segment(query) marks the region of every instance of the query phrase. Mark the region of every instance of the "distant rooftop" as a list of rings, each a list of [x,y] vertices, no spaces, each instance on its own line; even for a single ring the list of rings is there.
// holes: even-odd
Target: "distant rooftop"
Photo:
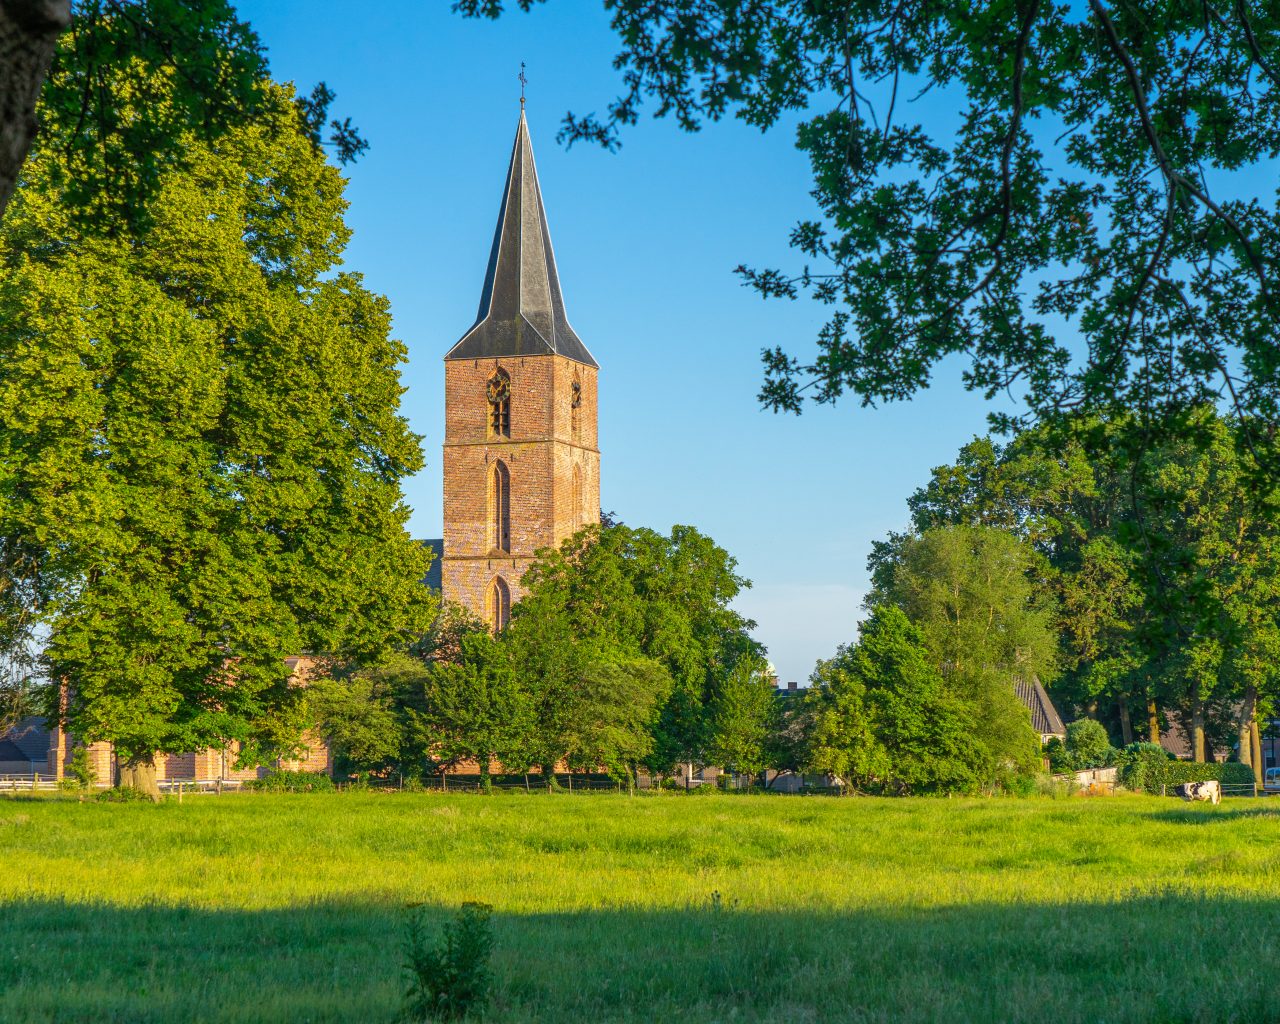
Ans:
[[[1019,679],[1015,681],[1015,689],[1019,698],[1030,710],[1033,729],[1042,736],[1055,735],[1065,738],[1066,730],[1064,724],[1043,686],[1038,679],[1032,678],[1031,680]]]

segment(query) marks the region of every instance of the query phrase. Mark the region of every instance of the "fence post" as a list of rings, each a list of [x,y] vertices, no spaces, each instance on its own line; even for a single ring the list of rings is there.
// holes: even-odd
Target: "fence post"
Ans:
[[[36,791],[38,787],[39,777],[39,772],[33,772],[32,781],[32,792]]]

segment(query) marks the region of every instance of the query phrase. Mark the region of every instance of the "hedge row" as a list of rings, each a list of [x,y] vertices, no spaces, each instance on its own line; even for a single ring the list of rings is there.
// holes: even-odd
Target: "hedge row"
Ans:
[[[244,785],[244,789],[271,792],[299,792],[332,791],[336,788],[331,778],[323,773],[282,770],[277,769],[269,772],[261,779],[247,781]]]
[[[1237,762],[1215,763],[1174,760],[1158,745],[1138,742],[1125,748],[1118,759],[1118,782],[1127,789],[1157,794],[1184,783],[1216,780],[1225,785],[1253,785],[1254,777],[1251,767]]]

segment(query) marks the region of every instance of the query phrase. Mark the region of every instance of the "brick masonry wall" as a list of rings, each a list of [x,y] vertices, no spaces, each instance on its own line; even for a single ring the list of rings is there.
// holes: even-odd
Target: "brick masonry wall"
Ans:
[[[480,360],[449,360],[445,361],[444,524],[443,592],[446,599],[460,602],[481,617],[490,618],[486,600],[494,578],[501,575],[509,587],[513,605],[525,594],[519,582],[539,549],[556,546],[582,526],[599,521],[598,381],[597,370],[559,355]],[[510,549],[504,553],[491,547],[490,474],[497,459],[505,464],[510,478]],[[510,438],[490,434],[487,383],[500,368],[509,375],[511,387]],[[575,416],[572,404],[575,382],[579,384],[579,405]]]
[[[260,778],[269,770],[269,766],[234,767],[240,749],[239,744],[233,744],[224,752],[215,748],[179,754],[156,754],[156,766],[158,778],[206,781],[221,778],[231,780],[247,780]],[[301,740],[305,749],[302,758],[279,761],[279,767],[289,770],[317,771],[331,773],[333,768],[332,753],[324,739],[316,733],[306,732]],[[79,744],[69,732],[56,726],[49,733],[48,771],[57,778],[65,778],[67,765]],[[94,767],[98,786],[114,785],[114,752],[111,743],[97,742],[89,746],[90,763]],[[305,685],[316,667],[314,660],[308,657],[292,657],[285,660],[295,685]]]

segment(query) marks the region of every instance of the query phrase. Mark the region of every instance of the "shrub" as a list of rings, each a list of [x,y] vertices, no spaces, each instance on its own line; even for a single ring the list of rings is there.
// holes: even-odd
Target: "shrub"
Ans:
[[[74,751],[70,760],[67,765],[67,774],[75,787],[86,790],[92,788],[96,781],[96,772],[90,759],[88,749],[81,745]]]
[[[1052,776],[1042,774],[1034,777],[1036,795],[1058,799],[1072,795],[1079,790],[1074,778],[1059,779]]]
[[[1248,766],[1235,762],[1218,763],[1214,762],[1201,763],[1186,761],[1170,761],[1166,767],[1166,786],[1170,788],[1188,782],[1198,782],[1214,780],[1226,785],[1251,785],[1254,780],[1252,771]]]
[[[1038,776],[1027,774],[1017,774],[1011,773],[1000,780],[1000,786],[1007,795],[1015,797],[1025,798],[1037,795],[1039,791]]]
[[[1043,753],[1049,762],[1050,770],[1055,773],[1064,773],[1071,770],[1068,752],[1062,740],[1058,736],[1053,736],[1044,744]]]
[[[482,1007],[487,1000],[492,979],[489,964],[493,943],[490,906],[470,901],[464,904],[452,921],[445,924],[437,945],[429,945],[423,907],[413,907],[410,912],[405,966],[411,980],[406,995],[406,1015],[412,1021],[459,1019]]]
[[[1219,780],[1223,785],[1243,785],[1252,786],[1255,782],[1254,772],[1251,766],[1236,762],[1228,762],[1220,765],[1221,773]]]
[[[1067,725],[1065,747],[1068,765],[1067,770],[1082,770],[1107,766],[1112,763],[1116,753],[1111,746],[1109,737],[1104,727],[1098,722],[1092,719],[1081,719]]]
[[[332,792],[335,788],[332,779],[325,773],[274,769],[261,779],[250,780],[243,785],[245,789],[267,792]]]
[[[1127,789],[1159,794],[1167,780],[1167,767],[1171,762],[1170,755],[1158,744],[1142,742],[1128,745],[1120,753],[1118,760],[1118,782]]]
[[[1156,794],[1167,792],[1184,783],[1216,780],[1225,785],[1252,785],[1254,778],[1251,767],[1237,762],[1198,762],[1174,760],[1158,745],[1149,743],[1134,743],[1125,748],[1120,757],[1119,782],[1128,789]]]
[[[113,787],[98,794],[96,798],[98,802],[120,803],[139,802],[151,802],[151,797],[137,788],[131,787]]]

